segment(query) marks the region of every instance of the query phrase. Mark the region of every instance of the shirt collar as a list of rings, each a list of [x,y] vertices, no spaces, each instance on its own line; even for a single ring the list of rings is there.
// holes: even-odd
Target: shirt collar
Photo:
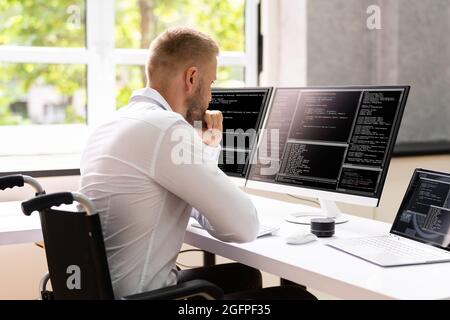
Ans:
[[[152,88],[151,88],[145,87],[147,88],[144,88],[133,91],[132,95],[129,102],[136,102],[145,101],[152,102],[157,104],[162,108],[169,111],[173,111],[169,104],[168,103],[162,96],[159,92]]]

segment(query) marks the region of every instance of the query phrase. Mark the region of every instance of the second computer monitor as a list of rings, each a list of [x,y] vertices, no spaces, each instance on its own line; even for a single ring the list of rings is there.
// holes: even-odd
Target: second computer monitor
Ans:
[[[409,90],[409,86],[395,86],[373,87],[321,87],[299,88],[277,88],[274,92],[272,102],[264,123],[257,154],[252,159],[252,165],[248,176],[247,187],[308,196],[376,207],[379,201]]]
[[[257,132],[267,107],[272,90],[269,86],[259,88],[213,88],[212,93],[212,99],[209,106],[209,110],[218,110],[222,112],[223,116],[223,127],[222,152],[219,159],[219,167],[228,175],[234,177],[245,178],[248,167],[249,155],[256,142]],[[242,178],[242,184],[244,184],[244,180]]]

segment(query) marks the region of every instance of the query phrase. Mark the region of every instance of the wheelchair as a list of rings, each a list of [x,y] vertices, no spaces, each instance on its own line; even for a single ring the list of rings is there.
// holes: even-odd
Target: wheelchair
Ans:
[[[101,225],[98,213],[93,202],[81,193],[63,192],[46,194],[39,182],[31,177],[22,175],[0,177],[0,191],[6,188],[21,187],[26,183],[34,187],[37,196],[21,203],[22,211],[28,217],[35,211],[39,212],[47,264],[49,272],[41,279],[39,286],[39,292],[41,300],[110,300],[114,299],[131,300],[148,300],[219,299],[223,298],[223,291],[215,285],[205,280],[194,280],[147,292],[135,294],[124,297],[115,297],[110,276]],[[76,202],[82,207],[83,211],[69,211],[56,208],[64,204],[70,205]],[[50,280],[52,290],[47,289]]]

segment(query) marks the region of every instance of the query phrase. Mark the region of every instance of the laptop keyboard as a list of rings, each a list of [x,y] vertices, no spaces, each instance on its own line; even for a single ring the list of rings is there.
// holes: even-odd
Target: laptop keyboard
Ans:
[[[354,246],[364,250],[382,251],[385,253],[394,255],[398,257],[404,258],[408,258],[428,260],[443,258],[448,258],[448,255],[430,252],[430,251],[421,249],[416,246],[411,245],[401,242],[390,237],[370,237],[366,238],[362,238],[346,239],[345,241],[347,246]]]

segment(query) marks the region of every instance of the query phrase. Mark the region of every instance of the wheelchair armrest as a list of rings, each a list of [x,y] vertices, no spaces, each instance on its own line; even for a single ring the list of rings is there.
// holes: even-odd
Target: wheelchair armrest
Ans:
[[[224,295],[223,291],[219,287],[215,285],[210,282],[203,280],[192,280],[186,282],[175,285],[147,292],[126,296],[121,299],[124,300],[168,300],[185,299],[190,298],[197,297],[210,300],[217,299],[221,299]]]

